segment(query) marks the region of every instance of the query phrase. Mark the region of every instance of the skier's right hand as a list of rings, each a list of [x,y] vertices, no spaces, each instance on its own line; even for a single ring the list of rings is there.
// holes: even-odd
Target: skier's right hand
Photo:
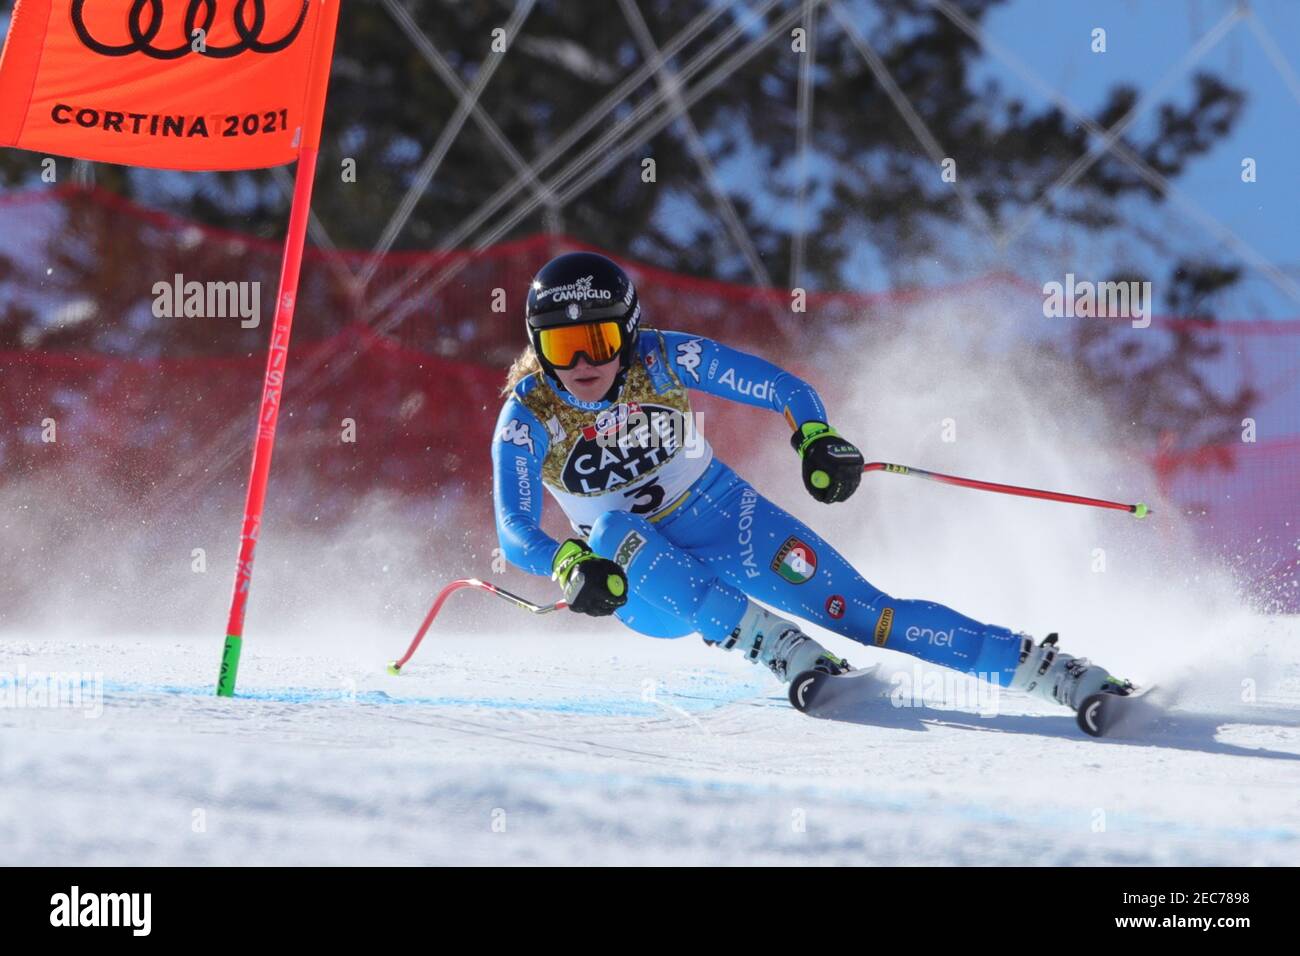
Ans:
[[[608,616],[627,602],[627,580],[623,568],[614,562],[596,555],[586,543],[578,539],[568,539],[558,549],[554,558],[552,578],[560,583],[565,595],[565,600],[570,610],[594,616]]]

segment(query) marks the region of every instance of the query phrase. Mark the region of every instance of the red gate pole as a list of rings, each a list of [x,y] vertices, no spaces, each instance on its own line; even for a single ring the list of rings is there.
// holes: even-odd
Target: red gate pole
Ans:
[[[316,169],[321,126],[336,31],[338,6],[332,3],[333,10],[324,15],[312,66],[314,72],[308,97],[303,141],[299,149],[295,175],[295,185],[286,239],[264,383],[245,506],[237,566],[216,693],[225,697],[233,697],[242,647],[243,629],[256,545],[260,533],[268,479],[288,357],[289,344]]]

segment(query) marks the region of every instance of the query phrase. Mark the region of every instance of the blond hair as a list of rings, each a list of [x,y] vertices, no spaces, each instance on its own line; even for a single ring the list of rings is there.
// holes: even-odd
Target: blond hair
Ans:
[[[502,390],[501,395],[508,395],[519,382],[531,375],[542,371],[542,366],[533,348],[530,344],[516,357],[507,374],[506,382]]]

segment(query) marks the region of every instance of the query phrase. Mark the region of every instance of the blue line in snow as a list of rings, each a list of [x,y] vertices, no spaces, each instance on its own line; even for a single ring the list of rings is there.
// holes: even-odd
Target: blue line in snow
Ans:
[[[400,696],[377,690],[352,691],[342,688],[283,687],[275,688],[246,687],[237,692],[236,698],[261,702],[300,704],[327,704],[428,707],[433,708],[477,708],[547,712],[591,716],[620,716],[641,717],[665,714],[664,705],[634,697],[554,699],[525,699],[504,697],[418,696]],[[660,691],[659,696],[663,701],[688,712],[706,711],[735,701],[753,697],[760,689],[747,684],[710,687],[717,694],[706,696],[693,688],[690,696],[679,696],[669,691]],[[186,697],[213,697],[213,688],[209,685],[181,685],[115,682],[104,681],[103,689],[107,698],[117,695],[162,695]]]

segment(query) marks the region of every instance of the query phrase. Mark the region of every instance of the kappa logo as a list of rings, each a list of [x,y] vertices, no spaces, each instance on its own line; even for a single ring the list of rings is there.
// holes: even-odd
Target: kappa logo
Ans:
[[[702,346],[700,340],[696,338],[682,343],[677,348],[677,363],[681,369],[689,374],[696,383],[700,382],[699,368],[702,358]]]
[[[771,564],[771,569],[789,582],[795,584],[805,583],[814,576],[817,566],[817,558],[814,550],[808,545],[796,536],[790,536],[775,555]]]
[[[886,607],[882,611],[874,631],[874,642],[876,646],[884,647],[891,633],[894,616],[894,609],[890,607]]]
[[[165,12],[163,0],[133,0],[124,18],[131,42],[111,43],[92,35],[85,22],[86,0],[73,0],[70,13],[74,29],[83,45],[95,53],[110,57],[122,57],[137,53],[158,60],[175,60],[192,53],[216,59],[231,58],[245,52],[272,54],[286,49],[300,34],[309,10],[309,0],[303,0],[298,19],[280,39],[263,42],[262,35],[266,25],[267,13],[265,0],[235,0],[232,5],[231,21],[240,41],[223,47],[205,43],[201,50],[194,48],[194,32],[199,29],[206,39],[217,18],[218,0],[190,0],[180,31],[183,42],[174,48],[154,44],[164,25]],[[252,10],[249,22],[249,6]]]
[[[517,419],[512,419],[501,431],[499,436],[501,441],[527,447],[530,453],[536,454],[529,424],[521,422]]]
[[[646,543],[646,539],[639,533],[631,530],[622,540],[616,550],[614,559],[616,563],[624,568],[628,568],[635,557]]]
[[[846,604],[843,596],[836,594],[829,596],[825,603],[825,608],[828,615],[833,619],[838,620],[843,618],[846,608]]]

